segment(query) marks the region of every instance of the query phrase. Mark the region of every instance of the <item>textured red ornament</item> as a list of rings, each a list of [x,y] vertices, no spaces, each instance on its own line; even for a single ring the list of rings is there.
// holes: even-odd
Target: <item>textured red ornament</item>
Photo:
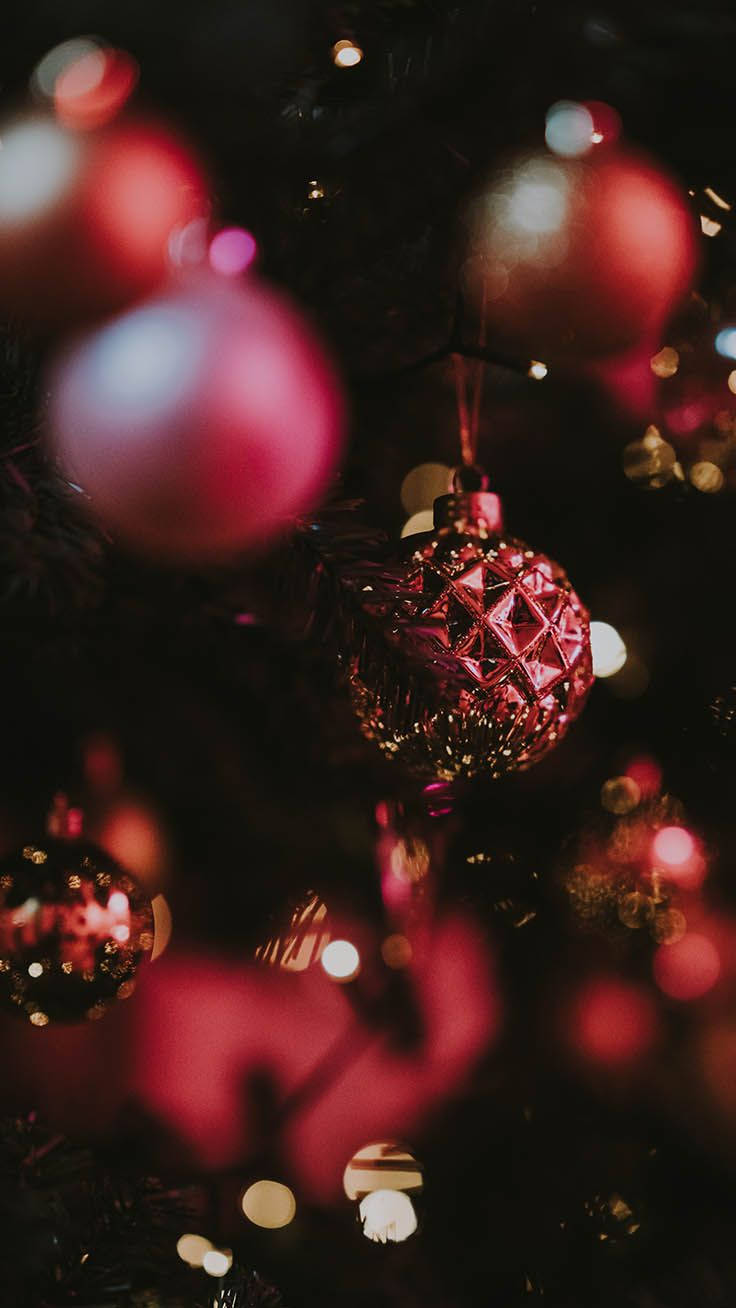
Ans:
[[[588,615],[561,568],[545,556],[502,534],[499,501],[495,495],[479,492],[453,494],[435,501],[435,531],[411,539],[411,552],[394,575],[393,602],[374,585],[359,589],[362,612],[385,623],[382,652],[368,633],[351,660],[349,674],[352,697],[365,734],[416,773],[448,779],[486,773],[495,776],[532,765],[558,741],[581,710],[593,680]]]

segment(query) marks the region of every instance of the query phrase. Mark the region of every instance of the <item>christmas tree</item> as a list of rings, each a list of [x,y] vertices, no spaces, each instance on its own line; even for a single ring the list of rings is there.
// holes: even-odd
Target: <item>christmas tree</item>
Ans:
[[[736,322],[730,92],[736,25],[728,6],[498,5],[487,0],[124,5],[32,1],[8,26],[0,52],[0,660],[5,690],[0,805],[0,1299],[9,1308],[414,1308],[523,1308],[733,1308],[736,1147],[736,897],[732,889],[735,677],[731,659],[732,501],[736,479]]]

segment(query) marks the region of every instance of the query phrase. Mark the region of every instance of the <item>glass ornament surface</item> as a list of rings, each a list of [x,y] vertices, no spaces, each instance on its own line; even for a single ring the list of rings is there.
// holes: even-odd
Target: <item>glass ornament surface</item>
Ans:
[[[37,1026],[102,1017],[110,1003],[133,992],[135,975],[142,958],[151,952],[154,938],[152,909],[148,896],[106,852],[90,842],[46,837],[25,846],[0,861],[0,1004]]]
[[[593,681],[588,614],[561,567],[542,554],[503,533],[499,500],[487,491],[458,492],[436,500],[434,531],[410,538],[389,582],[354,586],[362,616],[382,627],[381,641],[356,619],[347,673],[351,699],[365,735],[414,774],[449,780],[485,774],[495,777],[531,766],[559,741],[582,708]]]

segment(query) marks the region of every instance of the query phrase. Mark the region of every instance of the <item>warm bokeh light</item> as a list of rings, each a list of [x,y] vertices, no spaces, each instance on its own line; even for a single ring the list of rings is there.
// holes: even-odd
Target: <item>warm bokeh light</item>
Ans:
[[[86,130],[100,127],[112,121],[122,109],[135,88],[138,78],[138,67],[134,59],[124,51],[103,47],[85,52],[67,62],[56,77],[53,96],[56,115],[60,122],[72,128]]]
[[[590,632],[594,675],[598,678],[606,678],[614,675],[623,668],[627,658],[627,650],[623,640],[614,627],[607,623],[600,621],[590,621]]]
[[[431,508],[436,498],[448,493],[452,473],[450,467],[442,463],[428,462],[414,466],[403,478],[400,492],[401,504],[408,515],[416,515]]]
[[[231,1251],[211,1248],[203,1255],[202,1266],[203,1270],[212,1277],[221,1277],[225,1276],[232,1266],[233,1260]]]
[[[679,354],[677,350],[672,347],[665,346],[660,350],[650,359],[650,367],[652,372],[661,379],[668,379],[677,373],[679,365]]]
[[[695,852],[695,843],[689,832],[682,827],[674,826],[668,826],[659,830],[653,841],[652,852],[656,861],[677,868],[687,863],[693,856]]]
[[[257,254],[257,244],[252,234],[243,228],[229,227],[217,232],[210,242],[208,255],[210,267],[217,273],[227,276],[238,276],[248,269],[254,262]]]
[[[347,68],[355,66],[361,62],[363,58],[363,50],[351,40],[343,39],[335,43],[332,49],[332,56],[334,64],[340,68]]]
[[[279,1229],[289,1224],[294,1218],[296,1211],[296,1202],[293,1192],[284,1184],[270,1180],[260,1180],[250,1185],[242,1196],[241,1203],[242,1210],[246,1218],[255,1225],[267,1229]]]
[[[579,1052],[595,1062],[613,1065],[623,1065],[641,1057],[652,1045],[656,1032],[656,1012],[650,996],[640,987],[618,979],[612,978],[593,981],[586,986],[578,997],[573,1012],[572,1040]]]
[[[359,1211],[363,1226],[363,1234],[369,1239],[377,1243],[400,1242],[410,1237],[417,1230],[417,1219],[411,1199],[403,1191],[380,1189],[370,1193],[360,1202]]]
[[[529,377],[536,380],[543,380],[548,374],[548,369],[547,365],[540,361],[531,361],[528,371]]]
[[[28,973],[33,979],[42,976],[44,968],[40,962],[33,962],[28,967]]]
[[[567,217],[570,198],[570,185],[566,174],[561,167],[548,160],[532,159],[523,163],[512,176],[509,188],[501,194],[498,205],[498,214],[502,226],[522,240],[526,246],[537,248],[537,238],[551,235],[559,231]]]
[[[129,901],[127,895],[121,891],[115,891],[110,896],[108,900],[108,908],[114,915],[125,915],[129,910]]]
[[[401,539],[417,534],[427,532],[432,530],[434,525],[434,517],[432,509],[427,508],[415,513],[405,522],[401,532]]]
[[[184,1234],[179,1239],[176,1246],[179,1257],[191,1267],[201,1267],[205,1254],[213,1249],[211,1241],[199,1235],[193,1234]]]
[[[580,157],[589,151],[594,143],[593,137],[595,128],[592,115],[584,104],[568,101],[559,101],[551,106],[546,115],[545,126],[545,140],[548,147],[553,153],[566,158]]]
[[[653,969],[655,980],[660,989],[671,998],[684,1001],[697,999],[707,993],[717,982],[721,969],[720,956],[713,942],[705,935],[694,933],[688,933],[673,943],[660,945],[654,956]]]
[[[608,811],[617,815],[622,815],[632,812],[640,803],[642,796],[641,790],[635,779],[627,775],[608,779],[601,788],[601,804]]]
[[[708,237],[715,237],[722,231],[722,224],[704,214],[700,214],[700,221],[702,234]]]
[[[154,939],[151,957],[152,962],[162,955],[170,941],[173,927],[172,915],[167,901],[163,895],[159,894],[152,899],[151,906],[153,916],[154,932]]]
[[[699,491],[706,494],[715,493],[721,490],[724,484],[724,474],[719,466],[709,461],[698,461],[691,466],[688,473],[691,484]]]
[[[75,180],[80,159],[80,149],[74,137],[51,120],[34,118],[12,124],[2,132],[0,155],[0,232],[44,215],[65,196]]]
[[[351,1200],[359,1200],[368,1194],[380,1190],[393,1190],[405,1192],[420,1192],[423,1186],[423,1174],[421,1165],[412,1154],[397,1144],[390,1142],[377,1142],[365,1146],[356,1152],[346,1167],[343,1178],[343,1186],[346,1196]]]
[[[340,981],[349,981],[356,976],[360,968],[360,956],[356,946],[346,940],[338,939],[330,942],[323,950],[320,961],[325,971],[332,979]]]

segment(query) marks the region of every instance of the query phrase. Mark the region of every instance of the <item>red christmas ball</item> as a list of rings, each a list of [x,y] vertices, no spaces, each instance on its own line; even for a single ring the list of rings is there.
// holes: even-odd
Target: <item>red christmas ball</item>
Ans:
[[[463,275],[467,291],[496,338],[541,359],[602,356],[627,350],[656,333],[691,283],[697,263],[695,230],[684,195],[670,178],[643,157],[623,150],[607,149],[578,160],[536,155],[518,160],[472,205],[469,214],[470,242]]]
[[[3,133],[3,148],[0,152],[0,308],[34,327],[69,326],[114,312],[155,289],[169,272],[169,243],[172,233],[207,212],[207,194],[202,172],[187,148],[163,128],[142,124],[119,125],[94,133],[75,133],[49,117],[37,116],[13,122]]]
[[[319,342],[287,300],[253,280],[240,284],[205,274],[174,287],[82,338],[61,355],[50,378],[50,427],[53,446],[68,477],[87,493],[91,511],[130,547],[163,557],[196,560],[262,545],[317,499],[334,471],[342,444],[343,406],[338,380]]]
[[[351,697],[365,734],[414,774],[449,780],[484,774],[494,776],[531,766],[560,740],[581,710],[593,681],[588,615],[562,569],[551,560],[502,532],[499,498],[487,492],[458,492],[435,501],[435,531],[407,539],[408,553],[367,586],[364,575],[355,587],[361,612],[353,627],[353,646],[348,666]]]

